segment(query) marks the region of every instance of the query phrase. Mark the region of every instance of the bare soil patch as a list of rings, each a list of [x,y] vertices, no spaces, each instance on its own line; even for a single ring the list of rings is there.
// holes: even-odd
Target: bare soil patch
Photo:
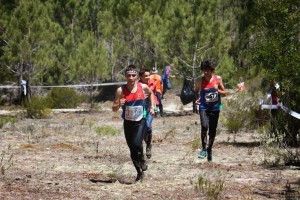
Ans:
[[[297,199],[296,195],[299,191],[300,177],[298,168],[288,167],[281,167],[273,168],[262,165],[265,154],[260,144],[260,134],[252,131],[240,132],[235,137],[235,142],[220,123],[221,132],[217,136],[213,151],[213,162],[209,163],[204,159],[197,159],[198,151],[193,145],[200,132],[199,115],[195,114],[180,116],[156,117],[153,122],[154,131],[153,146],[153,156],[148,162],[149,167],[145,174],[145,180],[140,184],[134,184],[136,173],[130,159],[129,152],[123,133],[121,114],[110,111],[111,102],[106,102],[100,105],[100,111],[88,113],[55,113],[50,119],[28,119],[24,118],[13,124],[6,124],[0,131],[0,150],[3,151],[1,165],[3,169],[0,178],[0,199],[204,199],[211,198],[208,189],[196,190],[199,177],[209,181],[212,187],[216,187],[217,183],[224,183],[218,199],[291,199]],[[191,105],[182,106],[178,97],[169,93],[163,101],[166,111],[181,111],[191,109]],[[108,125],[120,130],[120,134],[113,136],[99,136],[95,129],[104,125]]]

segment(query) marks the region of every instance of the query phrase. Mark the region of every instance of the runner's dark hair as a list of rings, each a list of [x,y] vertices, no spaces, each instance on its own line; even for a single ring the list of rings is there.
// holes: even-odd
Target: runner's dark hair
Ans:
[[[209,59],[204,59],[201,63],[201,70],[209,69],[210,70],[213,72],[215,70],[215,66],[213,60]]]
[[[139,76],[141,76],[145,74],[145,72],[150,72],[150,69],[146,68],[141,68],[139,71]]]

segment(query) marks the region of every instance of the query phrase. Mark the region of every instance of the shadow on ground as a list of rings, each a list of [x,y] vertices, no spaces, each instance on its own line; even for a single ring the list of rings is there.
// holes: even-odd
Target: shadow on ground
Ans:
[[[236,147],[243,147],[247,148],[252,147],[258,147],[262,144],[259,142],[221,142],[220,144],[228,146],[231,146],[229,145]]]

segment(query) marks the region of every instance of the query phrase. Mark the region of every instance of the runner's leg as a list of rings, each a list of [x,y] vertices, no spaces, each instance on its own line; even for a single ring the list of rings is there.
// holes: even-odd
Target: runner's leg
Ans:
[[[145,135],[146,149],[146,155],[149,160],[151,157],[151,149],[152,145],[151,147],[152,133],[152,123],[154,116],[152,116],[149,112],[146,119],[146,125],[147,123]]]
[[[167,84],[167,80],[163,80],[163,89],[162,98],[160,99],[163,99],[164,94],[167,92],[168,88]]]
[[[209,123],[209,134],[208,132],[209,137],[207,151],[210,152],[211,152],[212,148],[215,138],[216,134],[216,130],[218,123],[219,115],[219,111],[210,111],[209,113],[208,111]]]
[[[162,100],[161,102],[162,97],[161,93],[157,92],[156,91],[156,95],[159,103],[158,107],[159,105],[160,114],[162,117],[163,113],[163,107]]]
[[[207,151],[207,158],[208,162],[211,162],[212,160],[212,148],[215,138],[216,134],[216,130],[218,122],[219,114],[220,111],[210,111],[209,113],[208,111],[209,119],[209,134],[208,132],[209,137]]]
[[[127,144],[130,150],[130,155],[137,172],[137,176],[136,181],[140,181],[143,179],[143,175],[142,164],[144,164],[143,157],[143,143],[144,133],[146,125],[144,118],[143,120],[139,121],[139,122],[124,120],[124,131]]]
[[[206,150],[207,146],[206,147],[207,143],[207,133],[209,126],[209,119],[206,111],[205,110],[201,110],[199,111],[200,117],[201,126],[201,130],[200,139],[201,137],[202,150]]]

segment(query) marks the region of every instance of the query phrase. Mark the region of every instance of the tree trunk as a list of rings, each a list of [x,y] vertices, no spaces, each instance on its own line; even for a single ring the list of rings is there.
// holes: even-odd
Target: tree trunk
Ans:
[[[192,76],[192,82],[194,92],[195,90],[195,81],[196,77],[195,72],[197,55],[196,53],[197,47],[197,45],[196,45],[193,57],[193,61]],[[195,93],[195,97],[193,101],[193,106],[192,104],[193,108],[193,113],[197,113],[197,108],[195,100],[196,102],[196,95]]]

